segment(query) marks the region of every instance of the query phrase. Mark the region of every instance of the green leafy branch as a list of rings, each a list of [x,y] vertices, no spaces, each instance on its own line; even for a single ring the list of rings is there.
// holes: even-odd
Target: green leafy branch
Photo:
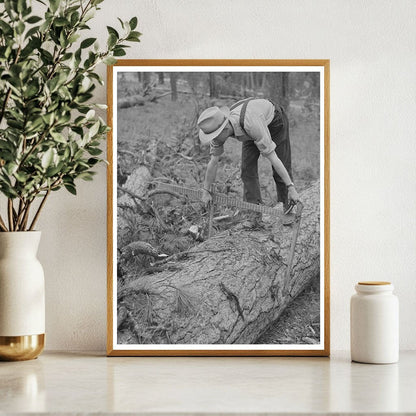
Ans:
[[[96,163],[103,162],[101,145],[109,129],[103,119],[96,114],[96,109],[105,109],[106,105],[90,103],[96,86],[105,84],[95,69],[100,62],[111,66],[117,62],[117,57],[124,56],[129,42],[140,42],[140,34],[136,29],[138,23],[136,16],[126,22],[119,19],[121,29],[107,26],[108,36],[105,50],[100,50],[96,38],[81,36],[90,30],[88,23],[94,16],[103,0],[36,0],[43,6],[43,16],[34,14],[29,0],[0,0],[0,193],[7,199],[7,225],[0,213],[0,231],[16,231],[33,230],[50,192],[63,188],[76,195],[76,179],[92,180]],[[32,219],[28,220],[36,198],[41,198]]]

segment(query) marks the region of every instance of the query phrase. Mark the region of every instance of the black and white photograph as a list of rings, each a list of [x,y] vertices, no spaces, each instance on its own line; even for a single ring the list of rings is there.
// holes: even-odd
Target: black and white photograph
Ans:
[[[301,62],[294,63],[232,64],[212,65],[208,63],[155,65],[124,61],[112,67],[109,76],[109,109],[112,131],[109,149],[110,174],[109,179],[109,256],[112,260],[109,272],[109,355],[329,355],[329,272],[328,268],[329,226],[329,142],[328,122],[329,114],[329,61]]]

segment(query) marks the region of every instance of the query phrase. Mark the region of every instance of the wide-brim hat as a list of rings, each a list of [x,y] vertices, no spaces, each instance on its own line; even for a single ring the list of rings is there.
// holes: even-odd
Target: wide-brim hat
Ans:
[[[212,140],[219,136],[226,126],[229,120],[230,110],[226,107],[220,107],[215,106],[205,109],[201,114],[199,118],[197,123],[199,128],[199,138],[202,144],[207,144]]]

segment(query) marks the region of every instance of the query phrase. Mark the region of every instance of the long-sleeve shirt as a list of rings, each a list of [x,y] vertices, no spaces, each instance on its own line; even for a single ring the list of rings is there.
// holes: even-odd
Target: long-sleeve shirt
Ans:
[[[241,142],[251,140],[255,143],[262,155],[267,155],[276,149],[276,145],[272,140],[268,126],[274,118],[275,108],[273,104],[268,99],[253,99],[248,102],[244,122],[244,129],[247,135],[244,132],[240,124],[240,115],[243,105],[241,105],[232,110],[229,116],[229,119],[234,130],[235,138]],[[224,153],[224,145],[213,139],[210,143],[210,155],[218,156]]]

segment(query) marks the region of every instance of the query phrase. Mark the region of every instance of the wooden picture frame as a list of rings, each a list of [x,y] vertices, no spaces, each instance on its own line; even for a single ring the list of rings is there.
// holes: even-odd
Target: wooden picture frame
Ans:
[[[329,132],[330,60],[121,60],[114,66],[109,66],[107,71],[108,101],[107,123],[112,128],[108,135],[107,206],[108,215],[107,352],[108,356],[330,356],[330,323],[329,268],[330,243]],[[306,198],[300,219],[299,233],[294,238],[298,215],[290,226],[284,228],[274,217],[258,229],[246,228],[242,218],[228,229],[222,224],[215,236],[219,250],[213,250],[203,226],[195,225],[193,238],[198,239],[198,233],[203,234],[201,246],[212,250],[209,256],[199,261],[204,264],[224,254],[227,235],[231,235],[236,245],[227,257],[221,257],[218,268],[203,272],[200,277],[212,285],[211,290],[194,280],[183,283],[192,273],[178,275],[174,268],[189,267],[196,263],[197,249],[189,249],[182,260],[170,249],[166,262],[164,253],[152,253],[143,235],[138,217],[154,221],[157,227],[166,222],[167,204],[175,204],[165,195],[153,197],[159,186],[147,181],[145,193],[137,195],[119,179],[134,172],[140,182],[139,166],[148,166],[158,154],[140,150],[146,140],[151,141],[157,134],[161,144],[174,129],[176,136],[197,142],[196,119],[204,108],[234,101],[249,95],[266,99],[274,87],[273,94],[285,100],[291,135],[294,182],[301,189],[300,198]],[[303,294],[303,309],[292,314],[290,327],[277,329],[277,335],[266,335],[267,344],[255,332],[269,328],[278,315],[282,320],[284,307],[306,287],[306,269],[318,280],[314,292]],[[243,278],[237,272],[221,276],[227,266],[227,260],[246,253],[245,249],[237,245],[245,238],[257,238],[262,232],[265,236],[256,246],[261,266],[251,265],[253,272]],[[155,85],[158,72],[173,82],[179,78],[179,105],[170,104],[172,92]],[[210,155],[202,148],[201,158],[173,152],[178,158],[168,163],[166,169],[183,163],[207,165]],[[256,282],[253,287],[255,295],[247,294],[250,276],[261,269],[263,274],[257,281],[271,283],[261,294],[263,300],[256,303],[260,290]],[[193,95],[201,102],[191,123],[185,115],[175,118],[171,109],[185,111]],[[173,205],[173,216],[179,215],[177,210],[196,205],[195,212],[205,212],[200,202],[187,199],[178,207]],[[117,233],[122,209],[129,211],[128,224],[122,233]],[[163,134],[151,129],[160,123],[156,117],[159,111],[165,114],[163,121],[167,123]],[[118,238],[130,238],[132,234],[139,235],[140,245],[118,243]],[[312,310],[312,304],[319,314],[307,322],[292,324]],[[204,76],[220,84],[219,92],[210,90]],[[187,220],[176,217],[165,229],[176,227],[180,221],[188,225]],[[208,213],[200,215],[203,225],[213,225]],[[123,194],[130,201],[127,208],[121,202]],[[230,163],[234,168],[238,161],[226,154]],[[135,85],[132,72],[143,81]],[[128,162],[116,162],[120,157],[132,159]],[[172,201],[180,198],[171,190]],[[182,284],[172,283],[176,275]],[[273,84],[280,76],[283,83]],[[272,230],[281,230],[274,238]],[[230,148],[240,145],[234,140]],[[308,157],[315,158],[308,166]],[[208,92],[219,97],[207,97]],[[144,264],[150,274],[144,274]],[[173,156],[166,150],[168,160]],[[292,250],[294,261],[289,261]],[[181,343],[174,339],[191,341]],[[118,270],[120,264],[127,269]]]

